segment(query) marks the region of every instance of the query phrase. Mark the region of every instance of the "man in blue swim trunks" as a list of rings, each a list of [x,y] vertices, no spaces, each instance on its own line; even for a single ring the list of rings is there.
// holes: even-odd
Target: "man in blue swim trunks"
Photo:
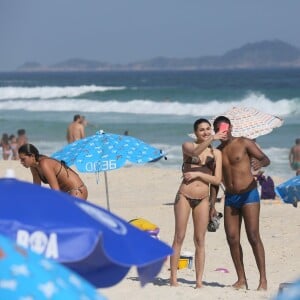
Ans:
[[[265,265],[265,256],[264,247],[260,236],[259,229],[260,199],[257,189],[257,184],[252,174],[251,169],[257,170],[270,164],[270,160],[256,144],[253,140],[242,137],[233,137],[231,133],[232,127],[230,120],[224,116],[218,116],[214,122],[214,128],[215,132],[222,131],[227,131],[227,136],[220,140],[221,144],[217,147],[222,151],[222,161],[223,183],[225,187],[224,223],[227,240],[229,245],[232,258],[237,274],[238,280],[232,286],[237,289],[248,288],[243,261],[243,254],[240,242],[240,238],[242,219],[244,222],[247,236],[253,251],[260,275],[260,278],[257,290],[267,290],[267,283]]]

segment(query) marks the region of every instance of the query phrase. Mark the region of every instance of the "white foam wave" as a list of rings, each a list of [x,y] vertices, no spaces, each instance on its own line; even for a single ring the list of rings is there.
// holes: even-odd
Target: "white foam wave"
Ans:
[[[56,87],[58,86],[52,87],[48,86],[40,87],[0,87],[0,100],[15,99],[29,99],[33,98],[38,99],[51,99],[56,98],[67,97],[65,98],[77,97],[83,94],[91,92],[103,92],[113,90],[121,90],[126,88],[121,86],[118,87],[104,86],[86,85],[81,86],[76,86]]]
[[[184,116],[188,115],[195,116],[214,116],[222,113],[234,106],[246,106],[253,107],[268,113],[279,116],[295,116],[300,115],[299,99],[282,99],[275,102],[268,99],[263,95],[251,94],[241,100],[228,102],[212,101],[204,103],[184,103],[167,101],[165,102],[157,102],[149,100],[133,100],[126,102],[122,102],[114,100],[108,101],[100,101],[80,99],[26,100],[18,100],[0,101],[0,109],[7,110],[45,111],[76,111],[100,113],[123,113],[144,114],[167,115]]]

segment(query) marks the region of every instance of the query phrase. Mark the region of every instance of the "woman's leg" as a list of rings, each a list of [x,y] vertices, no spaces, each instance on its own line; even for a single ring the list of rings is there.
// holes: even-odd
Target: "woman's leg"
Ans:
[[[179,261],[181,248],[183,243],[186,231],[190,210],[191,209],[187,200],[182,194],[178,193],[176,196],[174,205],[175,227],[175,231],[173,243],[172,247],[173,249],[173,254],[170,258],[170,272],[171,270],[170,279],[170,286],[178,286],[177,278],[177,274],[178,262]]]
[[[205,257],[205,237],[209,220],[209,203],[208,198],[204,198],[193,210],[192,214],[193,218],[194,228],[194,233],[195,255],[195,261],[196,283],[196,288],[202,288],[202,280],[204,271]]]

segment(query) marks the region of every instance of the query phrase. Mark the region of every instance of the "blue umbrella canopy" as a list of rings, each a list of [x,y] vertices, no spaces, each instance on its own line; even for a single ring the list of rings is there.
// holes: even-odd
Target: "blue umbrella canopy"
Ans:
[[[106,299],[88,282],[74,272],[55,262],[22,247],[16,245],[12,240],[0,235],[0,299],[51,299],[55,300],[78,299],[95,300]]]
[[[66,146],[59,151],[55,152],[52,156],[54,158],[65,161],[68,166],[75,165],[80,172],[99,172],[119,169],[129,162],[136,164],[143,164],[156,161],[165,156],[162,150],[156,148],[138,139],[131,136],[120,135],[98,131],[96,134],[74,142]]]
[[[279,291],[277,295],[272,299],[275,300],[299,300],[300,298],[300,278],[299,278],[293,282],[282,284],[284,285],[281,291]]]
[[[59,151],[55,152],[52,156],[53,158],[64,161],[69,166],[75,165],[80,172],[97,173],[104,171],[105,181],[107,207],[109,211],[110,209],[107,175],[107,171],[118,169],[124,166],[128,162],[136,164],[144,164],[156,161],[167,155],[162,151],[138,139],[131,136],[106,133],[102,130],[93,135],[76,141],[64,147]]]
[[[300,202],[300,176],[295,176],[275,187],[275,191],[278,196],[286,203],[293,204],[293,206],[297,207],[298,203],[299,200]]]
[[[10,178],[1,178],[0,183],[1,204],[0,217],[0,233],[11,238],[20,245],[33,251],[60,262],[74,270],[97,287],[106,287],[114,285],[124,278],[132,266],[136,266],[142,286],[152,280],[159,273],[166,258],[172,254],[172,248],[164,243],[151,237],[146,233],[138,229],[119,217],[100,207],[58,191]]]

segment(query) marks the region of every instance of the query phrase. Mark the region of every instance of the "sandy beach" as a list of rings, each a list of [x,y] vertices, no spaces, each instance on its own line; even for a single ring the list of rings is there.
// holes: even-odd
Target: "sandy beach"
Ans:
[[[111,299],[208,299],[271,299],[277,293],[280,283],[292,281],[300,276],[299,246],[300,214],[299,207],[295,208],[276,199],[277,200],[262,200],[261,205],[261,211],[260,228],[266,254],[266,265],[268,284],[268,291],[256,291],[258,283],[258,272],[252,251],[246,237],[244,230],[242,232],[242,245],[244,253],[244,262],[249,286],[249,290],[235,290],[229,286],[236,281],[236,275],[227,244],[223,224],[216,233],[208,232],[206,238],[206,259],[204,275],[204,287],[200,289],[194,289],[195,281],[194,265],[191,269],[182,269],[178,271],[179,287],[170,287],[168,282],[169,274],[169,259],[165,264],[156,279],[142,288],[138,280],[136,269],[132,268],[124,280],[111,288],[101,289],[101,293]],[[180,182],[181,175],[180,170],[157,168],[153,165],[143,167],[137,166],[127,167],[107,173],[111,211],[128,221],[135,218],[144,218],[157,225],[160,229],[159,238],[171,246],[174,231],[173,200]],[[79,174],[88,187],[89,193],[88,201],[106,208],[106,198],[103,172],[98,178],[93,174]],[[6,169],[10,168],[14,170],[17,179],[28,181],[32,181],[31,174],[29,170],[20,165],[19,161],[6,161],[0,160],[0,177],[4,176]],[[194,251],[192,231],[192,220],[190,218],[187,234],[182,251]],[[217,209],[223,213],[223,207],[222,203],[217,203]],[[277,185],[281,182],[280,178],[273,178]],[[219,268],[226,269],[228,273],[215,270]]]

